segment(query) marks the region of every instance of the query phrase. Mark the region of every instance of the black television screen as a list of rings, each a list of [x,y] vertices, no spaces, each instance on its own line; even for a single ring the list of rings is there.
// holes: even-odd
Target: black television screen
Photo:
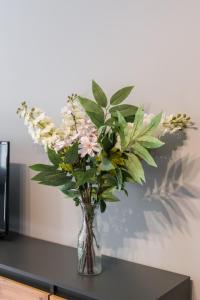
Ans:
[[[10,147],[9,142],[1,141],[0,142],[0,235],[4,235],[8,233],[8,207],[9,179],[9,157]]]

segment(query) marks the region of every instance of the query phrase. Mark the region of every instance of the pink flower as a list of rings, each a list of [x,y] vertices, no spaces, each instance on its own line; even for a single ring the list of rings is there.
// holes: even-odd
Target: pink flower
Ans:
[[[58,139],[55,143],[53,147],[55,151],[58,151],[65,147],[66,145],[65,141],[61,140]]]
[[[93,137],[89,138],[88,136],[84,136],[80,138],[80,152],[79,150],[81,157],[83,157],[88,154],[88,155],[93,156],[95,155],[95,152],[99,152],[99,148],[97,143],[96,141],[96,137]]]

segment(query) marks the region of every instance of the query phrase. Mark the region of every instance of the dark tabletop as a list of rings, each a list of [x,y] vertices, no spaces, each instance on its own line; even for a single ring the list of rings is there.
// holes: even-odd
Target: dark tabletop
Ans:
[[[82,295],[83,299],[114,300],[127,300],[131,299],[140,300],[153,300],[160,299],[172,290],[190,279],[189,277],[126,261],[106,256],[103,256],[103,271],[101,275],[88,277],[78,275],[76,270],[77,264],[77,257],[75,248],[65,246],[16,234],[12,234],[8,239],[0,240],[0,269],[10,271],[16,274],[20,274],[26,277],[43,282],[50,285],[56,286],[58,291],[61,290],[66,292],[66,295],[71,293],[75,295]]]

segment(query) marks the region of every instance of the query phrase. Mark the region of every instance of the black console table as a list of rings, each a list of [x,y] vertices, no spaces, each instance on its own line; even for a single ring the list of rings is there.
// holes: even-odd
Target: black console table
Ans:
[[[101,275],[89,277],[79,276],[76,271],[77,260],[76,257],[76,249],[54,243],[32,238],[17,234],[12,234],[7,238],[0,241],[0,274],[6,277],[13,278],[21,282],[50,291],[68,299],[79,300],[159,300],[190,300],[190,278],[186,276],[118,259],[106,256],[103,257],[103,272]]]

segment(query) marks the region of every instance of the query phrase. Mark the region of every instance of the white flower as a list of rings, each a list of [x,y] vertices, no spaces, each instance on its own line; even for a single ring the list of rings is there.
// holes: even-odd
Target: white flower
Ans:
[[[41,121],[45,119],[46,117],[45,113],[43,112],[42,112],[38,114],[39,115],[34,118],[36,119],[33,119],[33,124],[36,125]]]
[[[144,115],[143,124],[145,126],[147,126],[150,122],[151,120],[155,115],[151,113],[149,114],[145,113]]]
[[[70,146],[76,141],[78,141],[80,145],[80,153],[83,158],[87,154],[93,156],[100,150],[97,141],[97,130],[96,128],[87,115],[76,99],[72,101],[68,101],[65,106],[61,111],[62,115],[62,123],[61,128],[56,128],[54,124],[48,116],[38,108],[29,109],[25,101],[18,110],[18,114],[22,117],[34,142],[40,144],[44,146],[45,150],[49,147],[57,151]]]
[[[61,110],[62,116],[63,114],[62,123],[62,128],[65,133],[65,140],[69,141],[73,144],[75,140],[81,140],[82,137],[88,137],[91,142],[91,136],[96,136],[96,140],[97,138],[97,132],[96,128],[87,115],[81,106],[79,102],[75,99],[72,101],[68,101],[64,108]]]

